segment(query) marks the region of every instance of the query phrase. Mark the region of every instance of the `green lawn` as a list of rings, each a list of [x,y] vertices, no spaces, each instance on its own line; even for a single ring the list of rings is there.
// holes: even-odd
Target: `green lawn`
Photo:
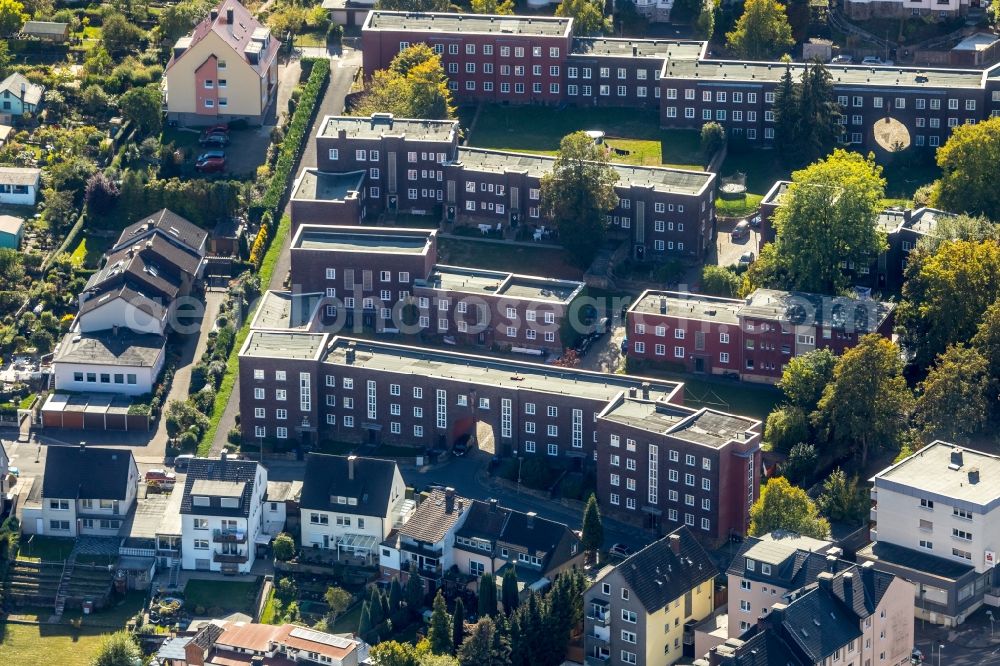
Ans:
[[[58,562],[64,561],[68,557],[74,546],[74,540],[70,538],[50,537],[33,535],[21,541],[18,555],[19,559],[35,561]]]
[[[531,275],[544,275],[545,277],[580,280],[584,272],[573,265],[562,249],[493,243],[453,238],[440,238],[438,243],[440,263],[455,266],[473,266],[484,269],[507,271]]]
[[[349,608],[346,613],[339,615],[330,630],[331,633],[356,633],[359,627],[361,614],[363,609],[363,603],[356,603],[353,607]]]
[[[932,182],[941,176],[941,172],[933,160],[913,159],[899,159],[885,166],[883,170],[883,174],[887,182],[886,187],[886,198],[893,201],[890,205],[899,205],[901,199],[908,205],[917,189],[924,185]]]
[[[684,382],[684,405],[696,408],[705,407],[764,420],[767,416],[785,398],[780,390],[771,386],[741,382],[733,380],[710,379],[694,374],[674,372],[655,368],[643,368],[633,370],[633,374]]]
[[[469,146],[544,154],[556,154],[562,136],[581,130],[600,130],[606,132],[606,142],[610,147],[628,151],[628,155],[614,155],[612,161],[643,165],[664,165],[703,170],[699,133],[691,130],[660,130],[658,112],[651,110],[604,108],[566,108],[557,111],[546,107],[489,105],[484,107],[469,138]],[[468,128],[474,114],[474,109],[463,109],[461,114],[462,126]]]
[[[321,31],[311,31],[295,34],[293,39],[295,47],[324,47],[327,45],[326,30]]]
[[[736,200],[728,200],[720,198],[716,198],[716,209],[717,215],[732,217],[745,216],[759,209],[763,196],[758,194],[747,194],[745,198]]]
[[[71,254],[70,259],[73,265],[77,267],[92,268],[97,268],[105,250],[109,247],[113,239],[109,238],[89,236],[85,233]]]
[[[194,608],[200,606],[206,609],[217,608],[229,613],[234,612],[241,612],[254,615],[253,605],[256,599],[258,584],[257,578],[249,582],[239,581],[195,580],[188,581],[184,589],[185,605],[193,612]]]

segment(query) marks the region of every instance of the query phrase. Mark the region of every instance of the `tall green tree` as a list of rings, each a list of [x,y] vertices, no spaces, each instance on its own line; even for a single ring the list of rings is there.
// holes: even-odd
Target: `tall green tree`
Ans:
[[[422,579],[417,574],[411,574],[408,579],[405,590],[405,599],[411,615],[415,616],[419,615],[424,602],[425,593]]]
[[[837,144],[843,129],[839,121],[841,117],[841,110],[829,71],[821,62],[816,61],[803,67],[798,98],[800,108],[798,116],[800,130],[797,139],[800,143],[800,157],[805,164],[824,157],[830,153]]]
[[[447,605],[441,590],[439,589],[436,594],[433,603],[433,608],[427,637],[429,641],[431,651],[435,654],[451,654],[454,649],[452,634],[452,622],[447,610]]]
[[[457,597],[455,601],[454,613],[452,618],[453,622],[452,631],[452,643],[455,650],[461,645],[464,640],[465,632],[465,611],[463,601],[461,597]]]
[[[769,60],[787,52],[794,44],[791,27],[788,21],[785,6],[773,0],[746,0],[743,13],[736,23],[734,30],[726,35],[728,48],[740,58],[750,60]]]
[[[478,613],[480,617],[488,615],[491,616],[496,616],[498,612],[497,601],[497,590],[495,578],[491,573],[483,573],[480,577],[478,587]]]
[[[471,0],[471,8],[472,12],[478,14],[501,15],[513,15],[515,12],[515,3],[511,0]]]
[[[502,578],[501,593],[501,599],[504,611],[508,615],[514,612],[519,604],[519,596],[517,576],[515,567],[513,564],[507,567]]]
[[[913,355],[913,362],[926,369],[949,345],[967,341],[975,335],[983,313],[1000,297],[1000,245],[992,241],[978,242],[958,240],[942,244],[933,255],[920,250],[910,253],[906,269],[901,301],[896,316],[902,343]]]
[[[832,380],[837,358],[829,348],[814,350],[790,359],[782,373],[779,385],[783,392],[788,403],[808,414],[814,410],[819,402],[826,386]]]
[[[546,215],[556,223],[562,244],[577,263],[582,266],[588,265],[604,242],[608,224],[605,216],[619,203],[614,187],[619,175],[608,163],[608,154],[583,132],[576,132],[563,138],[552,170],[542,176],[540,185],[542,207]]]
[[[695,21],[694,27],[696,36],[704,40],[711,40],[715,33],[715,8],[717,4],[717,0],[710,0],[712,1],[703,3]]]
[[[877,334],[869,334],[860,338],[857,345],[843,353],[834,370],[833,380],[826,387],[813,418],[835,448],[835,457],[848,454],[860,454],[862,468],[866,467],[871,449],[896,449],[907,426],[912,406],[912,395],[902,374],[903,366],[899,348],[892,342]]]
[[[440,56],[432,51],[428,45],[420,43],[411,46],[396,54],[388,69],[375,71],[371,79],[366,85],[365,91],[352,108],[352,114],[366,116],[376,113],[391,113],[398,117],[412,118],[445,119],[454,117],[455,109]]]
[[[720,123],[712,121],[702,125],[700,136],[700,143],[703,156],[708,159],[715,155],[725,145],[726,139],[726,131]]]
[[[809,416],[800,408],[789,404],[785,404],[772,411],[767,417],[764,434],[764,441],[774,450],[780,452],[788,452],[797,444],[810,438],[810,429]]]
[[[995,411],[998,402],[997,397],[1000,392],[1000,298],[989,306],[981,317],[976,333],[972,338],[971,345],[986,359],[988,366],[988,375],[991,379],[989,400]]]
[[[20,31],[24,23],[30,18],[25,11],[24,4],[16,0],[0,0],[0,36],[7,37],[14,35]]]
[[[115,12],[105,16],[101,29],[101,38],[103,46],[112,56],[120,55],[130,52],[137,52],[141,47],[145,34],[143,30],[120,13]]]
[[[510,648],[509,639],[500,633],[492,617],[487,615],[482,617],[470,630],[463,643],[458,650],[458,659],[461,666],[510,666]]]
[[[368,602],[372,625],[376,627],[380,625],[387,619],[385,615],[382,603],[382,595],[380,589],[376,586],[371,586]],[[341,589],[339,588],[329,588],[332,589]]]
[[[573,22],[574,33],[580,36],[595,35],[611,32],[612,30],[610,19],[604,15],[604,3],[600,0],[562,0],[556,9],[555,15],[559,17],[572,18]]]
[[[148,86],[133,88],[124,93],[119,99],[119,106],[125,118],[129,120],[141,135],[159,134],[162,126],[162,94],[158,86],[152,84]]]
[[[887,247],[885,236],[875,225],[882,206],[885,182],[873,157],[866,158],[857,153],[837,149],[828,158],[793,173],[792,181],[774,218],[776,233],[775,249],[777,261],[784,265],[792,288],[810,292],[834,295],[849,285],[850,279],[841,267],[842,261],[864,266]]]
[[[403,592],[397,578],[394,578],[390,585],[388,599],[389,603],[390,613],[394,613],[401,607],[403,600]]]
[[[990,387],[989,362],[977,349],[959,344],[951,346],[936,359],[935,363],[918,387],[918,396],[914,411],[915,421],[921,428],[924,441],[939,439],[957,443],[967,443],[984,429],[992,406],[988,399]]]
[[[760,497],[755,501],[750,510],[751,522],[749,533],[753,536],[760,536],[779,529],[793,531],[803,535],[821,539],[829,537],[830,527],[828,521],[820,515],[816,506],[803,489],[791,485],[788,480],[782,477],[777,477],[768,480],[761,490]]]
[[[1000,190],[996,185],[996,165],[1000,163],[1000,117],[992,117],[976,124],[956,126],[945,144],[938,149],[936,156],[937,163],[943,173],[936,183],[932,196],[933,205],[946,210],[967,212],[973,215],[983,215],[994,220],[1000,220]]]
[[[1000,226],[984,216],[973,216],[960,214],[953,216],[940,216],[936,220],[933,234],[925,234],[920,237],[917,243],[918,248],[931,254],[935,253],[944,244],[950,241],[959,240],[978,242],[990,240],[1000,243]]]
[[[102,637],[95,656],[92,662],[92,666],[134,666],[142,661],[142,652],[134,638],[129,632],[122,630]]]
[[[373,629],[374,625],[371,619],[371,610],[368,601],[364,601],[362,604],[362,609],[359,620],[358,634],[363,637],[367,636]]]
[[[729,298],[734,298],[738,295],[741,282],[740,278],[735,271],[728,267],[723,267],[711,264],[703,265],[699,289],[700,293]]]
[[[324,597],[330,610],[333,620],[349,606],[352,600],[351,594],[342,588],[335,586],[327,587]]]
[[[582,521],[581,542],[581,546],[584,551],[592,555],[596,555],[603,547],[604,539],[604,532],[602,520],[596,496],[593,492],[589,497],[585,507]]]
[[[866,518],[869,508],[869,502],[865,494],[864,489],[859,486],[859,480],[857,476],[848,477],[842,469],[838,467],[824,480],[822,492],[817,500],[818,509],[830,520],[836,522],[859,523]]]

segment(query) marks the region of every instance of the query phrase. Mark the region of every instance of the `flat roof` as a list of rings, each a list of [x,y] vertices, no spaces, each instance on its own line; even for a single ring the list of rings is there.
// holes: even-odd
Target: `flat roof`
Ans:
[[[991,46],[1000,40],[996,35],[987,33],[976,33],[966,37],[954,46],[952,50],[961,51],[984,51]]]
[[[120,329],[117,334],[110,330],[83,334],[72,331],[66,334],[60,344],[54,358],[54,363],[79,363],[126,367],[152,367],[164,351],[166,340],[163,336],[145,333],[134,333],[128,329]]]
[[[236,498],[241,498],[244,490],[246,486],[246,482],[236,481],[227,481],[203,479],[194,479],[190,492],[191,495]]]
[[[375,30],[450,33],[460,32],[467,33],[525,35],[538,35],[556,37],[569,35],[572,21],[568,18],[538,16],[492,15],[387,11],[375,11],[369,13],[362,30]]]
[[[669,432],[672,436],[695,443],[715,447],[720,447],[733,440],[746,440],[752,436],[751,429],[760,425],[760,422],[748,417],[738,416],[705,408],[683,421]]]
[[[751,546],[742,554],[747,558],[774,565],[780,564],[800,550],[812,552],[821,552],[828,547],[832,546],[832,542],[813,538],[795,533],[778,531],[760,536],[760,541]]]
[[[648,187],[658,191],[695,195],[703,191],[715,178],[715,173],[656,167],[634,166],[612,163],[619,176],[618,186],[632,185]],[[496,173],[505,171],[524,172],[531,176],[539,178],[552,170],[555,158],[550,156],[462,147],[458,152],[458,161],[467,169]]]
[[[275,291],[269,291],[264,293],[253,320],[252,328],[286,329],[308,327],[320,302],[325,296],[321,293],[298,293]]]
[[[459,267],[437,264],[426,280],[416,281],[415,285],[462,293],[503,295],[515,298],[545,301],[557,303],[567,303],[583,288],[583,282],[561,280],[467,267]]]
[[[292,196],[293,199],[317,200],[322,201],[343,201],[349,198],[352,194],[356,196],[362,189],[365,176],[365,171],[343,172],[326,172],[315,169],[304,169],[297,179]]]
[[[425,348],[349,338],[337,336],[330,341],[324,362],[336,365],[348,365],[346,358],[349,346],[354,343],[355,359],[351,365],[375,370],[465,382],[471,385],[483,385],[553,394],[570,395],[588,399],[604,401],[610,400],[623,391],[649,383],[652,399],[669,398],[682,388],[682,383],[631,376],[609,374]]]
[[[895,490],[910,488],[924,496],[931,495],[962,501],[981,507],[991,508],[1000,505],[1000,456],[982,452],[938,440],[878,474],[874,478],[877,488],[884,487]]]
[[[395,118],[391,113],[381,113],[366,117],[338,116],[326,116],[320,125],[317,136],[322,137],[336,137],[343,131],[348,138],[370,138],[375,139],[387,136],[404,136],[413,140],[451,142],[454,138],[459,122],[455,120],[434,120]]]
[[[842,85],[872,87],[890,86],[896,88],[903,87],[927,89],[932,88],[968,88],[981,89],[983,72],[978,70],[902,68],[891,66],[837,65],[826,65],[834,86]],[[663,76],[667,78],[692,79],[734,83],[757,82],[778,82],[785,71],[786,65],[780,62],[748,62],[717,60],[693,60],[681,58],[671,58],[665,65]],[[800,72],[806,66],[802,63],[790,63],[793,72]]]
[[[580,282],[512,274],[502,287],[499,293],[503,295],[524,299],[541,300],[547,300],[557,302],[567,302],[582,289],[584,283]]]
[[[602,414],[602,418],[657,434],[665,434],[685,418],[691,416],[692,410],[687,408],[655,401],[628,398],[617,402]]]
[[[292,249],[321,250],[335,252],[368,252],[408,254],[422,255],[429,250],[430,243],[436,234],[436,230],[399,228],[393,229],[354,227],[334,227],[323,225],[302,225],[298,230],[291,244]]]
[[[739,325],[739,312],[745,302],[741,300],[703,295],[686,292],[658,291],[646,290],[631,306],[628,311],[640,314],[653,314],[679,317],[684,319],[708,321],[733,325]]]
[[[251,357],[257,356],[272,358],[280,358],[304,360],[317,359],[326,339],[325,335],[300,332],[281,332],[252,330],[248,336],[240,354]]]
[[[706,42],[686,40],[628,39],[621,39],[598,37],[581,37],[573,39],[572,50],[572,55],[585,56],[601,56],[651,58],[665,59],[671,57],[697,59],[702,55]]]
[[[890,315],[895,307],[893,303],[792,291],[783,291],[768,289],[757,289],[745,299],[745,303],[740,310],[740,317],[785,321],[793,325],[803,324],[863,332],[875,331]]]

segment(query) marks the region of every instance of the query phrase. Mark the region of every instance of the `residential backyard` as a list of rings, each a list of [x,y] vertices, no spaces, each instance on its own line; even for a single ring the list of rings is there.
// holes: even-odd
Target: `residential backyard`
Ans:
[[[654,110],[644,110],[605,108],[568,108],[557,110],[548,107],[487,105],[483,107],[468,140],[470,146],[502,150],[538,153],[551,155],[557,152],[561,138],[575,131],[599,130],[605,132],[605,142],[609,147],[625,152],[613,155],[613,161],[631,164],[653,166],[671,166],[679,168],[702,170],[704,166],[699,133],[691,130],[660,130],[658,113]],[[460,116],[463,127],[469,128],[476,109],[461,109]]]
[[[225,614],[236,612],[241,612],[253,615],[254,611],[253,606],[256,599],[259,586],[259,580],[255,578],[249,581],[189,580],[184,589],[185,604],[189,611],[199,614],[195,609],[202,608],[208,611],[220,610]],[[211,612],[213,616],[221,613]]]

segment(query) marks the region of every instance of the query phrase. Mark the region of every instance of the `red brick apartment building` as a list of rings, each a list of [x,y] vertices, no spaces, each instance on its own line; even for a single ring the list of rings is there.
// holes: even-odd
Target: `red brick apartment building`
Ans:
[[[696,129],[709,120],[722,123],[732,136],[754,143],[770,143],[774,137],[773,103],[775,89],[786,67],[780,62],[748,62],[708,59],[705,42],[674,40],[641,40],[573,38],[572,19],[519,16],[496,16],[371,11],[362,29],[365,75],[385,67],[401,49],[418,42],[430,44],[441,56],[457,101],[643,108],[659,108],[661,126]],[[955,125],[977,122],[1000,112],[1000,65],[988,70],[883,66],[831,65],[829,69],[842,111],[843,143],[869,150],[885,150],[876,139],[877,124],[891,118],[905,126],[907,145],[932,148],[943,144]],[[792,63],[794,75],[805,65]]]
[[[540,179],[552,169],[553,157],[459,147],[458,121],[396,119],[387,113],[366,117],[327,117],[315,137],[319,164],[315,173],[306,169],[297,182],[292,199],[292,224],[346,224],[373,218],[387,211],[434,215],[450,223],[462,219],[493,225],[545,224],[540,207]],[[608,218],[615,236],[631,242],[631,256],[641,259],[659,259],[673,256],[702,257],[711,242],[714,219],[714,194],[716,177],[713,173],[654,167],[643,167],[614,164],[620,178],[616,186],[619,202]],[[327,187],[314,184],[325,179],[331,184]],[[349,184],[346,188],[335,186],[340,180]]]
[[[778,381],[789,359],[818,348],[829,348],[837,354],[855,345],[858,338],[872,332],[889,337],[892,331],[894,304],[885,302],[763,289],[758,289],[745,299],[730,299],[675,292],[646,291],[626,312],[628,359],[683,367],[688,372],[731,375],[747,381],[773,383]]]
[[[328,333],[257,328],[257,321],[240,352],[241,429],[245,441],[333,441],[365,443],[375,448],[382,443],[444,448],[473,436],[484,449],[492,445],[500,456],[539,456],[597,469],[601,504],[610,512],[660,530],[685,523],[712,541],[745,531],[749,506],[758,494],[759,422],[749,418],[682,407],[682,385],[674,382],[600,373],[376,341],[345,338]]]
[[[437,264],[437,230],[300,224],[291,243],[291,283],[294,294],[322,298],[322,306],[317,315],[329,330],[366,330],[384,333],[418,333],[428,340],[482,346],[498,346],[528,353],[562,353],[562,334],[572,302],[583,292],[583,283],[479,269]]]

